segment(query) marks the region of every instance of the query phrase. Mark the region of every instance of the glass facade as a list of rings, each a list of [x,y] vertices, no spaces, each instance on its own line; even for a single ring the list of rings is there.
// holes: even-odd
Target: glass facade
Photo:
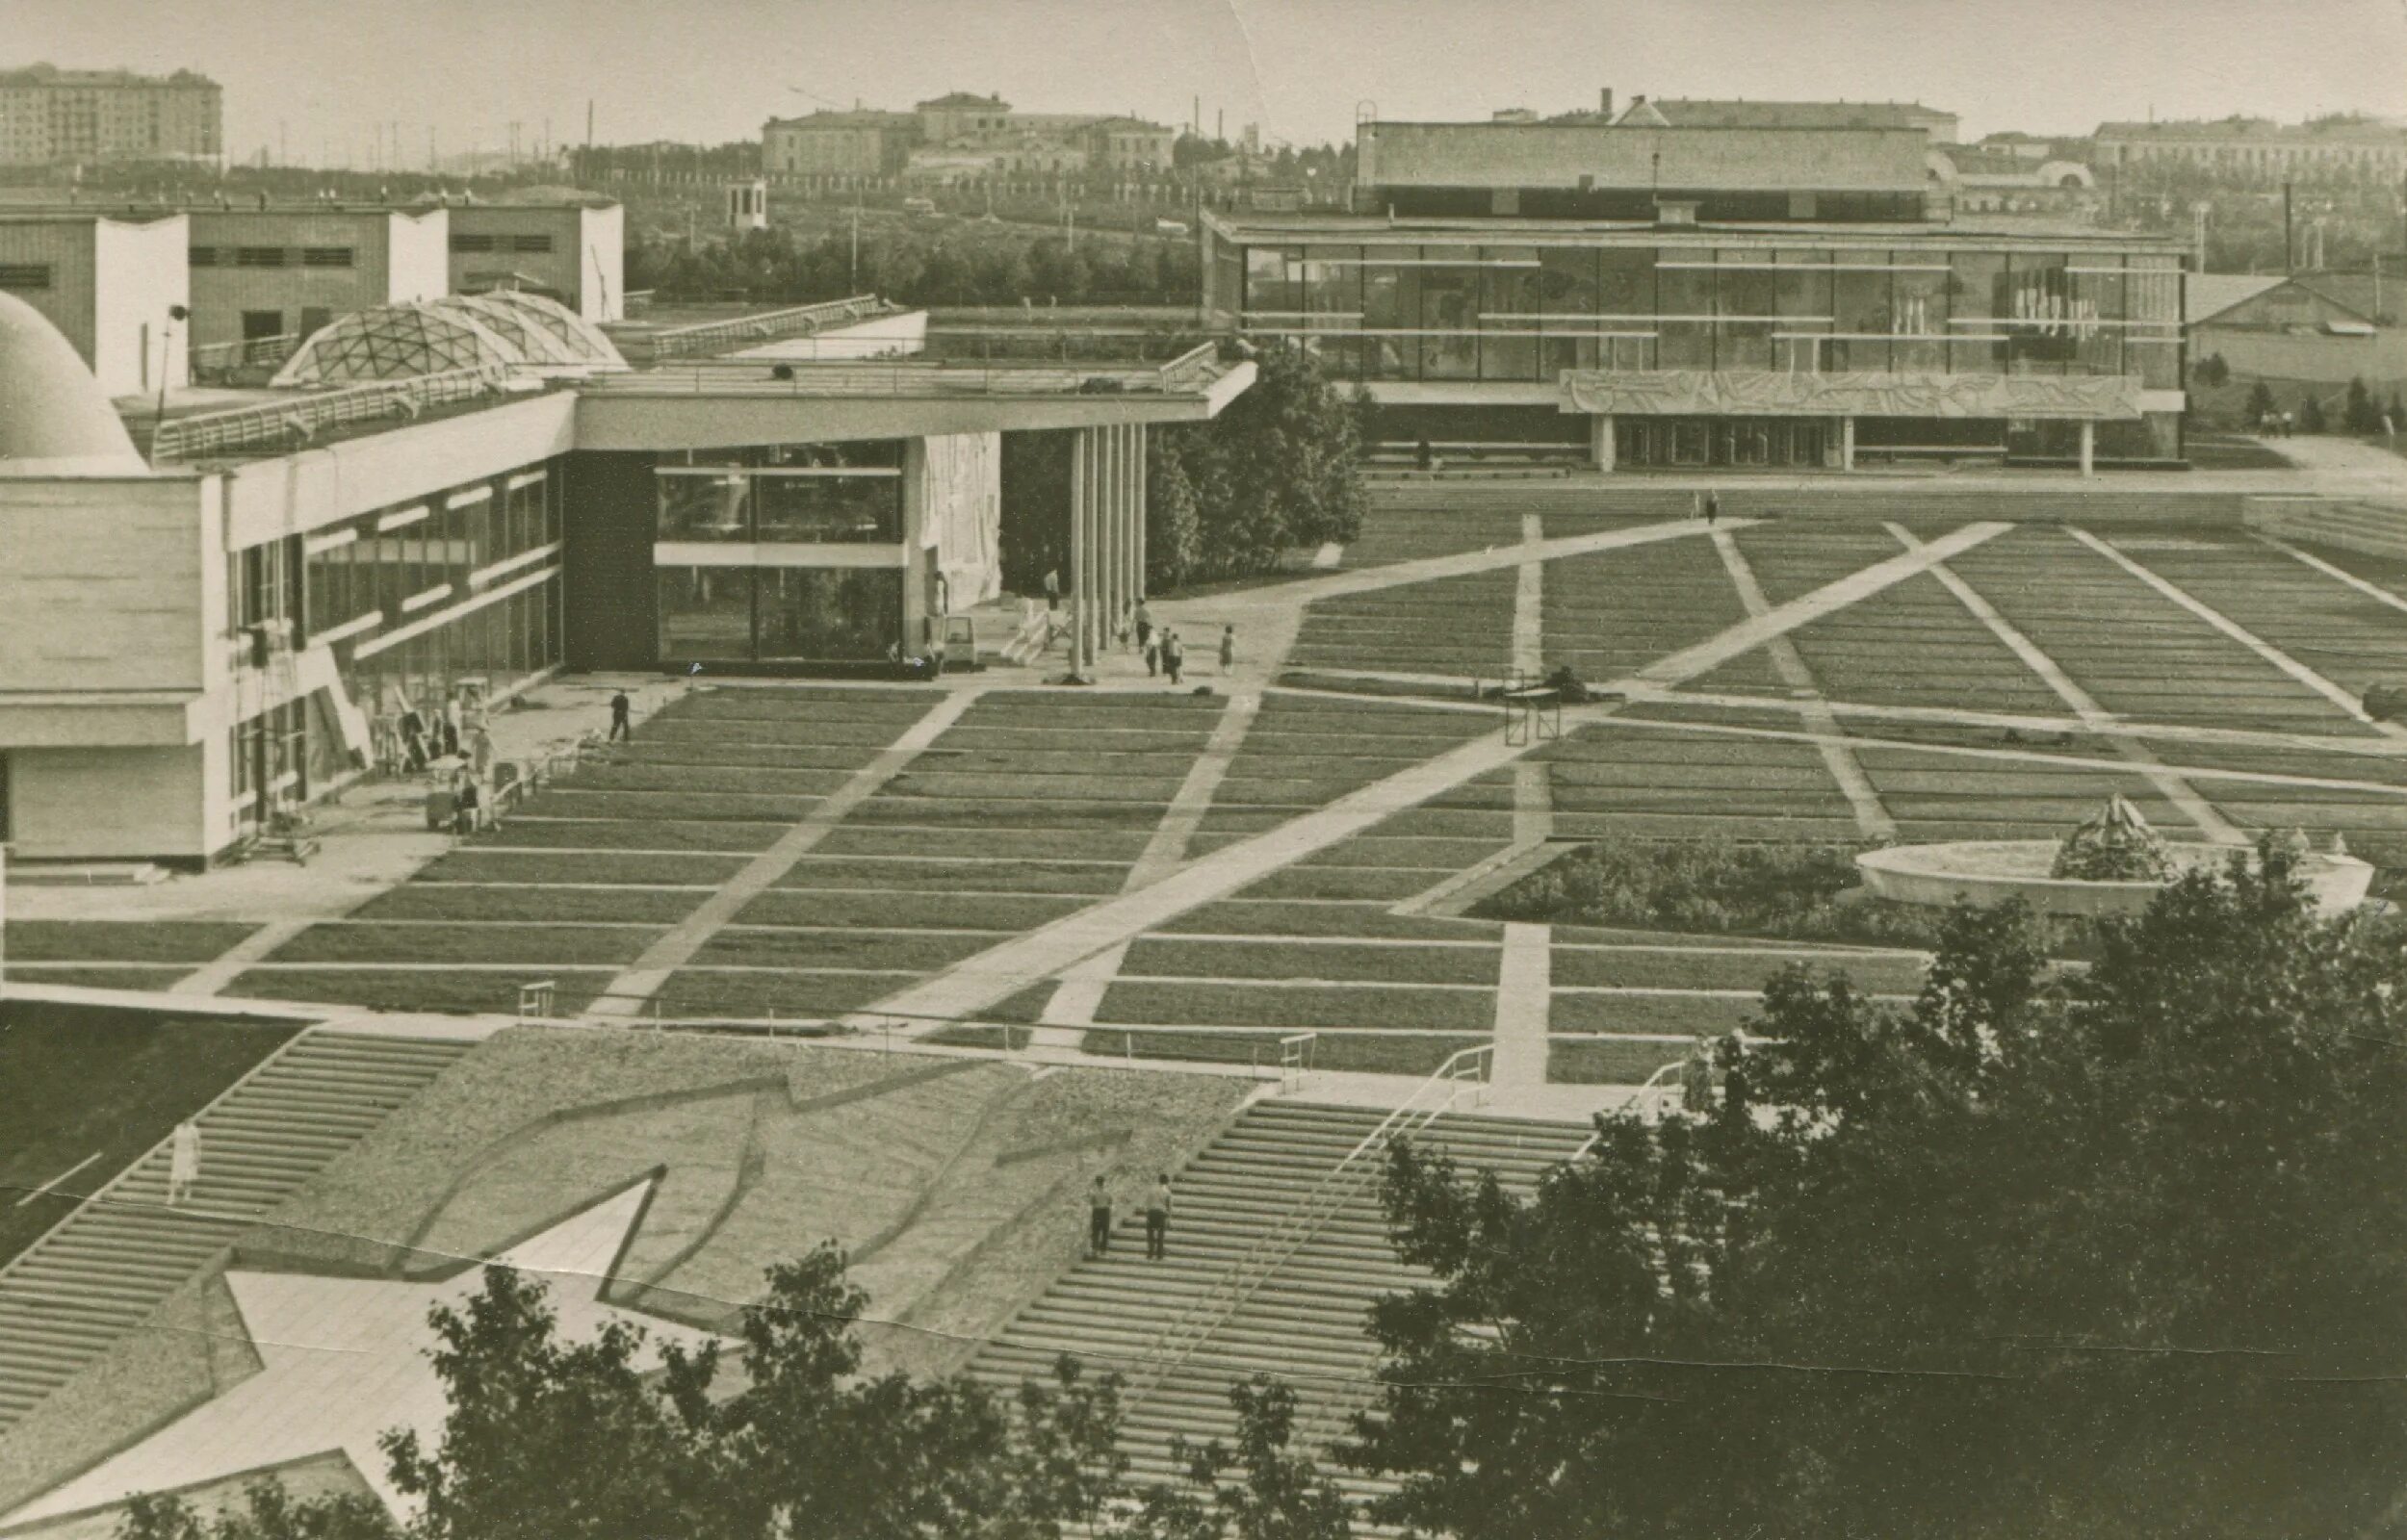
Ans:
[[[2180,388],[2180,258],[2172,253],[1833,245],[1829,243],[1580,246],[1450,243],[1226,245],[1229,259],[1212,267],[1213,284],[1242,283],[1237,295],[1215,290],[1211,304],[1252,333],[1304,338],[1341,379],[1550,382],[1565,369],[2015,373],[2136,375],[2150,388]]]
[[[858,444],[768,446],[688,457],[686,463],[658,467],[658,539],[664,542],[802,544],[852,543],[895,544],[903,539],[902,445],[897,440]]]
[[[656,573],[660,653],[662,662],[757,662],[873,661],[886,658],[901,643],[905,572],[900,568],[726,568],[666,567]]]

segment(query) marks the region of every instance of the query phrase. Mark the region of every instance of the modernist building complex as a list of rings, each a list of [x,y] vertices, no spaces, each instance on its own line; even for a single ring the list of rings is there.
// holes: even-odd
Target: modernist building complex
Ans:
[[[923,354],[924,318],[867,297],[765,314],[605,332],[568,304],[524,290],[449,295],[374,303],[320,326],[263,385],[168,388],[110,397],[80,346],[24,297],[0,292],[0,836],[16,859],[209,860],[365,770],[401,711],[503,699],[561,667],[771,672],[888,671],[941,645],[946,619],[998,594],[1000,434],[1075,429],[1085,543],[1075,573],[1083,611],[1105,616],[1134,599],[1141,551],[1145,424],[1210,417],[1251,382],[1251,364],[1223,365],[1208,346],[1166,366],[949,364]]]
[[[222,90],[216,82],[186,70],[165,77],[142,76],[126,70],[63,70],[45,64],[0,73],[0,166],[86,165],[106,162],[175,162],[223,164]]]
[[[1998,453],[2010,459],[2081,465],[2178,463],[2183,457],[2183,248],[2172,241],[2003,218],[1954,217],[1928,182],[1927,127],[1681,127],[1641,123],[1626,113],[1617,121],[1360,124],[1357,205],[1350,215],[1206,215],[1205,307],[1215,325],[1241,336],[1300,339],[1378,399],[1390,440],[1581,443],[1599,468],[1851,467],[1860,455]]]

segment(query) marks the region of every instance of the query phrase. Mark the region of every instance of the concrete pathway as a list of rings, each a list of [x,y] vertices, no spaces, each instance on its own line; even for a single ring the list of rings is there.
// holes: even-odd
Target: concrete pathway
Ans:
[[[1534,678],[1542,673],[1542,592],[1544,560],[1533,557],[1522,561],[1517,568],[1515,597],[1512,634],[1512,667],[1525,676]],[[1522,548],[1526,552],[1541,548],[1544,543],[1542,516],[1533,513],[1522,516]]]
[[[726,882],[694,911],[664,934],[617,975],[588,1012],[605,1019],[636,1017],[674,971],[689,962],[702,947],[753,899],[773,886],[852,811],[888,783],[970,708],[984,691],[967,687],[945,696],[874,758],[815,806],[810,813]]]
[[[1509,923],[1505,929],[1495,998],[1494,1033],[1495,1048],[1490,1079],[1496,1088],[1522,1091],[1546,1084],[1551,994],[1550,927],[1541,924]]]
[[[1794,693],[1808,729],[1825,735],[1818,748],[1825,767],[1849,802],[1860,830],[1871,839],[1885,842],[1895,839],[1898,828],[1846,740],[1812,673],[1788,634],[1771,640],[1767,652],[1775,672]],[[1717,529],[1711,538],[1733,583],[1749,617],[1768,615],[1773,608],[1731,534]]]
[[[2077,526],[2066,526],[2067,534],[2248,650],[2290,678],[2325,698],[2351,717],[2395,741],[2407,742],[2407,729],[2394,724],[2373,722],[2353,694],[2259,637],[2215,609],[2136,561],[2108,542]]]
[[[209,963],[169,986],[172,993],[196,995],[218,995],[243,972],[317,922],[307,917],[277,920],[263,926]]]
[[[2110,729],[2118,720],[1952,569],[1942,564],[1931,572],[1959,603],[2028,668],[2049,685],[2093,733]],[[2168,770],[2141,739],[2115,733],[2110,739],[2119,754],[2142,773],[2150,783],[2213,842],[2245,844],[2247,838],[2180,776]],[[1908,550],[1922,543],[1903,527],[1892,523],[1883,526]]]

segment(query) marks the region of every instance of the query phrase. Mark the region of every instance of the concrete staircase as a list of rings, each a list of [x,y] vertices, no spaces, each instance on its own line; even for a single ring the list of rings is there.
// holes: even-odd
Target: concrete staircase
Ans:
[[[167,1205],[168,1153],[161,1143],[0,1270],[0,1434],[25,1417],[42,1399],[146,1320],[163,1299],[216,1262],[239,1235],[284,1200],[472,1046],[469,1042],[407,1040],[311,1029],[294,1039],[200,1114],[201,1173],[185,1204]]]
[[[972,1360],[971,1373],[1000,1389],[1048,1374],[1054,1358],[1065,1350],[1085,1356],[1091,1371],[1122,1370],[1132,1383],[1124,1417],[1123,1446],[1140,1481],[1173,1477],[1167,1442],[1175,1432],[1194,1442],[1231,1438],[1236,1419],[1228,1399],[1229,1385],[1263,1371],[1283,1379],[1299,1396],[1299,1440],[1319,1451],[1346,1430],[1346,1415],[1369,1401],[1377,1349],[1365,1333],[1365,1310],[1379,1297],[1428,1278],[1397,1259],[1388,1242],[1375,1180],[1361,1184],[1187,1356],[1147,1392],[1147,1355],[1190,1306],[1216,1287],[1382,1120],[1384,1110],[1273,1100],[1256,1104],[1177,1175],[1167,1260],[1147,1262],[1141,1213],[1124,1217],[1107,1258],[1077,1263]],[[1512,1191],[1530,1192],[1543,1170],[1575,1155],[1592,1132],[1588,1126],[1448,1113],[1413,1136],[1470,1168],[1494,1169]],[[1387,1485],[1333,1471],[1350,1493],[1362,1498]]]

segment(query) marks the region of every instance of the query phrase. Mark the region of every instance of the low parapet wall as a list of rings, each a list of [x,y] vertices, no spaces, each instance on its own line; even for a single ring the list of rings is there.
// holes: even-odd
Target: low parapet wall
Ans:
[[[1726,517],[1993,520],[2117,527],[2138,525],[2190,527],[2239,527],[2243,522],[2244,494],[2205,490],[2136,490],[2107,478],[2095,485],[2075,486],[2069,478],[2022,486],[1965,485],[1931,477],[1796,479],[1668,481],[1638,485],[1591,473],[1540,483],[1518,480],[1500,486],[1447,480],[1374,483],[1375,508],[1400,511],[1472,512],[1489,501],[1524,512],[1557,511],[1654,518],[1687,517],[1696,492],[1711,486]]]

